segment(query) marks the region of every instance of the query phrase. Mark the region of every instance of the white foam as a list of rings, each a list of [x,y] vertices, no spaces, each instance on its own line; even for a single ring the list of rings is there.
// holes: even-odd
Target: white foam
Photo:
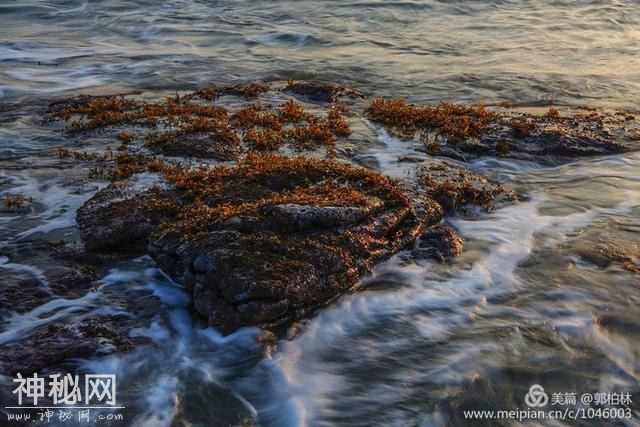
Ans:
[[[0,344],[4,344],[14,341],[22,339],[38,327],[67,317],[73,313],[85,310],[90,307],[92,302],[97,299],[99,294],[94,292],[90,292],[79,299],[54,299],[26,313],[21,314],[15,313],[6,320],[4,331],[0,335]]]
[[[275,356],[271,368],[281,372],[277,377],[278,384],[273,384],[280,408],[300,408],[296,414],[301,420],[290,425],[314,424],[315,415],[321,408],[323,413],[329,410],[325,405],[343,390],[343,377],[339,371],[334,372],[323,356],[323,351],[328,348],[338,348],[360,329],[385,323],[384,319],[405,316],[409,313],[421,313],[427,311],[429,315],[412,316],[411,323],[421,336],[437,340],[446,338],[451,331],[469,322],[476,311],[483,311],[492,297],[517,290],[522,284],[515,272],[520,262],[528,257],[541,234],[545,236],[545,245],[558,244],[566,234],[589,224],[599,216],[635,207],[636,200],[625,202],[611,209],[596,209],[560,217],[540,214],[539,209],[547,200],[543,195],[534,195],[530,201],[510,206],[473,220],[455,218],[450,221],[466,238],[480,239],[491,243],[492,247],[486,256],[472,265],[471,269],[459,271],[457,275],[443,280],[434,275],[431,264],[404,266],[398,256],[378,266],[374,272],[374,277],[399,270],[407,284],[404,288],[390,292],[361,293],[345,297],[337,304],[319,313],[293,341],[286,342]],[[461,348],[459,353],[451,353],[443,366],[434,366],[428,373],[430,381],[465,381],[474,358],[485,352],[499,352],[500,348],[489,342],[477,348],[477,356],[467,347]],[[375,358],[375,352],[402,344],[389,341],[372,343],[364,349],[370,357]],[[522,316],[527,315],[515,309],[513,315]],[[378,392],[374,400],[382,398],[383,394]],[[467,369],[456,369],[457,364]]]
[[[35,178],[25,172],[13,175],[14,186],[10,189],[12,194],[21,194],[32,199],[34,203],[44,205],[44,211],[26,214],[22,219],[28,219],[28,223],[35,221],[42,223],[20,232],[15,236],[19,239],[24,239],[37,233],[47,233],[56,230],[74,226],[76,223],[75,218],[77,209],[92,196],[93,192],[84,192],[78,195],[75,189],[65,187],[57,183],[41,183]]]

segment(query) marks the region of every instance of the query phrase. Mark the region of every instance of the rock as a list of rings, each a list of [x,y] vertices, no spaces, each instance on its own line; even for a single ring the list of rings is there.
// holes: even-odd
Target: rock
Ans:
[[[516,200],[517,196],[513,191],[507,190],[501,185],[490,181],[479,174],[472,171],[445,163],[436,163],[418,169],[417,173],[419,184],[425,188],[428,194],[436,200],[444,209],[447,214],[463,210],[469,206],[479,206],[486,210],[491,210],[494,204]]]
[[[304,97],[313,102],[317,102],[328,103],[337,101],[338,98],[343,95],[347,95],[353,98],[362,97],[362,94],[352,89],[332,83],[316,81],[297,81],[295,82],[290,82],[284,90]]]
[[[427,184],[427,194],[414,194],[400,188],[397,183],[378,173],[332,161],[265,155],[252,155],[234,165],[165,171],[164,198],[175,202],[169,211],[150,211],[142,206],[148,204],[149,190],[140,190],[140,177],[104,189],[84,205],[82,218],[90,218],[97,231],[83,233],[84,238],[109,242],[108,247],[117,244],[137,245],[151,238],[146,251],[167,275],[190,291],[196,312],[226,334],[243,326],[276,327],[303,318],[343,294],[361,287],[360,277],[378,262],[391,256],[422,236],[415,253],[444,261],[460,255],[463,242],[454,232],[438,224],[445,211],[455,211],[470,203],[486,205],[507,193],[503,188],[472,172],[444,164],[424,170],[420,175]],[[155,218],[167,218],[166,226],[161,227]],[[123,203],[129,216],[121,216]],[[79,222],[89,229],[90,221]]]
[[[344,194],[333,202],[318,200],[316,205],[297,203],[268,203],[218,223],[196,236],[185,236],[181,230],[168,232],[149,244],[148,253],[173,280],[184,285],[192,292],[195,309],[213,325],[228,333],[242,326],[252,325],[271,327],[302,317],[344,293],[358,288],[360,275],[369,270],[375,262],[389,257],[415,239],[426,227],[439,221],[442,211],[430,205],[417,210],[390,180],[372,172],[324,161],[272,158],[265,163],[258,161],[252,166],[262,171],[252,177],[229,170],[228,175],[219,179],[230,187],[220,192],[233,191],[238,203],[249,194],[249,188],[262,199],[286,199],[293,188],[311,198],[328,194]]]
[[[164,198],[171,199],[168,194],[169,186],[156,174],[139,174],[134,176],[127,182],[119,182],[113,183],[99,192],[85,203],[78,211],[76,217],[80,233],[88,251],[107,248],[120,249],[137,244],[144,247],[149,233],[157,227],[163,217],[160,211],[153,209],[150,203],[155,194],[159,194]],[[158,189],[160,193],[153,192],[154,188]]]
[[[488,108],[481,104],[464,105],[442,102],[437,105],[419,105],[408,103],[402,98],[391,99],[377,98],[371,101],[364,112],[370,121],[383,125],[392,135],[407,139],[413,139],[418,135],[425,145],[424,150],[430,153],[461,160],[487,155],[531,159],[553,163],[565,161],[577,156],[589,156],[623,152],[637,149],[640,127],[632,114],[597,110],[584,111],[579,109],[562,108],[562,113],[553,107],[544,112],[534,108],[519,111],[511,109]]]
[[[279,227],[285,229],[290,228],[301,230],[319,228],[329,228],[341,225],[354,224],[366,218],[369,213],[368,209],[360,207],[344,206],[314,206],[294,204],[269,205],[262,209],[261,213],[272,227]]]
[[[604,137],[598,136],[592,133],[582,133],[574,131],[560,132],[548,131],[524,138],[517,146],[517,151],[529,154],[536,155],[570,156],[572,157],[610,154],[625,151],[624,145]]]
[[[213,381],[202,381],[200,372],[194,369],[190,371],[181,378],[177,388],[176,399],[176,412],[170,426],[175,427],[201,425],[226,427],[229,426],[252,426],[256,424],[256,415],[255,410],[242,400],[230,389]]]
[[[463,240],[459,235],[449,228],[441,225],[436,225],[429,228],[418,238],[416,248],[412,252],[412,256],[416,258],[429,258],[444,262],[449,261],[461,255],[463,248]]]
[[[2,285],[0,292],[0,318],[6,318],[15,313],[23,313],[31,310],[44,303],[52,297],[51,291],[44,286],[40,280],[28,271],[13,271],[0,269],[0,281]]]
[[[15,196],[7,196],[0,200],[0,214],[6,214],[10,215],[21,214],[25,214],[33,212],[34,208],[32,199],[26,197],[22,195],[17,195]]]
[[[636,273],[640,272],[640,246],[636,243],[628,239],[623,238],[620,236],[612,235],[607,242],[597,243],[590,241],[586,244],[578,245],[574,250],[581,258],[602,268],[606,268],[613,264],[621,267],[632,273]]]
[[[113,324],[113,319],[105,318],[94,318],[79,322],[72,323],[62,322],[52,323],[38,329],[30,336],[16,343],[5,344],[0,349],[0,361],[2,374],[12,376],[19,372],[23,375],[28,375],[39,370],[57,365],[70,358],[87,357],[97,354],[107,354],[118,351],[129,351],[132,347],[132,343]]]
[[[98,277],[98,269],[92,264],[56,258],[53,253],[55,249],[61,247],[63,242],[36,241],[9,242],[0,249],[0,311],[0,318],[6,318],[31,311],[55,298],[73,299],[84,295]]]
[[[204,132],[170,135],[165,134],[163,141],[150,146],[151,152],[162,154],[168,156],[177,156],[210,159],[221,161],[229,161],[236,160],[240,155],[242,151],[238,137],[233,133],[220,131],[216,132]]]
[[[60,266],[53,267],[47,270],[47,279],[49,283],[49,287],[58,295],[65,295],[74,294],[80,291],[84,291],[91,286],[98,278],[97,268],[89,265],[84,265],[78,268],[72,268]]]

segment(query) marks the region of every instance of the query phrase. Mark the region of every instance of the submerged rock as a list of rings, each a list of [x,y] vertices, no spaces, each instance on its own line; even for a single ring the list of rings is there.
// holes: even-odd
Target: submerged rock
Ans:
[[[19,214],[24,214],[32,212],[34,208],[32,199],[21,195],[16,195],[12,196],[5,196],[0,202],[0,214],[8,214],[12,215]]]
[[[19,343],[5,344],[0,349],[0,357],[1,371],[3,375],[13,375],[19,372],[27,375],[45,368],[54,366],[70,358],[87,357],[97,354],[107,354],[118,351],[129,351],[132,347],[132,343],[113,324],[113,319],[105,318],[93,318],[84,321],[71,323],[63,322],[53,323],[39,329],[29,337],[22,339]]]
[[[44,303],[52,297],[52,292],[44,286],[40,280],[28,271],[13,271],[0,269],[0,283],[2,283],[2,288],[0,291],[0,318],[4,319],[15,313],[23,313],[31,310]]]
[[[26,313],[43,305],[55,298],[75,298],[87,291],[98,277],[96,268],[91,264],[85,261],[78,262],[69,260],[62,260],[55,257],[53,253],[58,246],[57,242],[37,241],[10,242],[0,248],[0,315],[0,319],[7,319],[18,314]]]
[[[284,90],[304,97],[313,102],[317,102],[328,103],[337,101],[340,96],[345,95],[354,98],[362,97],[362,94],[352,89],[336,84],[327,82],[315,81],[290,81]]]
[[[197,425],[205,425],[214,427],[241,426],[255,426],[257,414],[254,409],[230,389],[214,381],[201,381],[201,373],[194,369],[185,374],[177,386],[179,392],[176,397],[176,412],[171,423],[171,427],[187,427]]]
[[[640,272],[640,246],[636,243],[627,239],[622,238],[619,236],[611,236],[606,243],[599,243],[593,244],[590,240],[589,244],[581,245],[577,245],[575,252],[585,260],[594,264],[602,268],[606,268],[613,264],[620,266],[630,272],[635,273]]]

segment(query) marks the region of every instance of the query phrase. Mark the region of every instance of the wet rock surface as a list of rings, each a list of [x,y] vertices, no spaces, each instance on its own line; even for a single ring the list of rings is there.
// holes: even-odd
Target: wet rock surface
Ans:
[[[578,255],[585,260],[602,268],[608,267],[612,265],[617,265],[632,273],[640,273],[640,246],[633,241],[615,236],[608,241],[597,244],[583,245],[577,246],[575,250]]]
[[[256,424],[256,415],[254,410],[236,396],[230,389],[215,382],[203,382],[194,380],[199,376],[197,372],[193,372],[183,378],[178,386],[179,396],[185,396],[177,402],[177,411],[171,423],[171,427],[184,427],[198,425],[218,426],[222,427],[233,426],[249,427]]]
[[[182,156],[216,160],[221,161],[230,161],[238,159],[242,151],[237,137],[233,137],[226,133],[220,132],[211,132],[207,133],[197,133],[182,135],[171,135],[163,142],[150,147],[152,152],[169,156]]]
[[[437,225],[445,212],[454,212],[471,205],[479,205],[488,209],[496,199],[510,195],[505,189],[466,169],[444,164],[429,167],[419,172],[428,194],[410,194],[384,175],[332,161],[276,156],[252,156],[238,162],[236,166],[188,169],[165,166],[163,178],[149,180],[146,173],[110,185],[88,201],[78,213],[78,224],[89,249],[148,245],[147,252],[170,278],[188,288],[196,311],[225,334],[244,326],[276,327],[304,317],[342,294],[359,288],[361,275],[369,271],[375,263],[391,256],[421,236],[413,255],[447,262],[462,252],[462,239],[449,228]],[[163,183],[152,191],[147,186],[159,181]]]
[[[486,210],[491,210],[495,204],[499,205],[517,200],[517,194],[512,190],[506,189],[501,185],[491,181],[477,173],[461,167],[442,162],[421,167],[417,170],[418,184],[434,199],[442,206],[447,213],[459,212],[469,208],[479,206]]]
[[[62,259],[55,256],[56,251],[65,245],[58,242],[27,242],[18,244],[6,245],[0,249],[0,282],[4,286],[0,286],[0,319],[8,319],[14,313],[22,314],[31,311],[57,297],[68,298],[75,298],[87,291],[98,277],[98,271],[91,260],[84,259],[80,262],[68,258]]]
[[[462,254],[463,248],[463,240],[457,233],[450,228],[442,225],[432,226],[418,238],[416,247],[411,253],[414,258],[433,259],[443,262],[451,261]]]
[[[328,103],[337,101],[340,96],[345,95],[354,98],[359,98],[363,95],[354,90],[334,83],[318,81],[290,81],[283,91],[295,94],[306,98],[311,101],[315,102]]]
[[[137,175],[129,182],[117,182],[110,184],[85,203],[77,212],[77,221],[80,233],[87,250],[130,247],[132,242],[143,242],[148,236],[151,231],[155,229],[163,217],[159,212],[152,209],[149,203],[154,194],[153,189],[157,189],[167,195],[168,186],[156,176]]]
[[[30,212],[34,209],[32,200],[22,195],[14,195],[12,196],[5,196],[4,199],[0,200],[0,215],[16,215],[25,214]]]
[[[561,111],[552,107],[547,110],[533,109],[519,111],[500,107],[487,107],[482,104],[462,105],[443,102],[437,105],[420,105],[408,103],[402,98],[390,99],[378,98],[371,101],[364,112],[370,120],[383,126],[393,135],[408,139],[419,138],[424,144],[424,152],[465,161],[481,156],[495,156],[528,159],[549,163],[561,163],[575,157],[600,155],[637,150],[640,127],[632,114],[620,111],[616,112],[587,109],[562,108]]]
[[[114,324],[114,319],[104,318],[92,318],[85,321],[80,321],[71,323],[63,322],[52,323],[36,330],[33,334],[17,343],[13,344],[6,344],[0,347],[0,361],[2,373],[6,375],[13,375],[19,372],[24,375],[39,371],[44,368],[54,366],[68,359],[78,357],[87,357],[98,354],[107,354],[120,351],[127,351],[132,348],[132,344]]]
[[[0,280],[3,284],[0,294],[0,318],[10,317],[11,313],[23,313],[32,310],[47,301],[52,295],[51,291],[45,287],[39,279],[33,275],[26,272],[15,272],[4,270],[0,270]]]
[[[426,227],[439,221],[442,212],[436,209],[414,208],[401,191],[388,179],[365,170],[323,161],[291,160],[281,158],[252,166],[266,168],[255,176],[236,175],[233,171],[221,178],[239,195],[243,187],[259,196],[259,200],[298,199],[299,203],[265,203],[253,210],[245,210],[212,226],[194,237],[185,237],[182,230],[168,232],[150,243],[148,253],[168,275],[191,290],[196,310],[222,331],[229,332],[246,325],[275,326],[304,316],[342,294],[358,287],[360,275],[369,270],[375,262],[390,256],[411,242]],[[334,194],[335,200],[325,199],[327,194]],[[289,197],[294,188],[299,197]],[[318,196],[314,205],[307,204]],[[277,167],[270,166],[275,161]]]

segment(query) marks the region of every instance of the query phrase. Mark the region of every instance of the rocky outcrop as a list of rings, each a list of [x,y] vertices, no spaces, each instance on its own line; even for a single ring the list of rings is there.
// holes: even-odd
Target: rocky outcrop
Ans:
[[[263,169],[255,176],[237,174],[231,169],[222,179],[247,206],[254,202],[247,192],[259,195],[259,200],[280,200],[288,202],[261,203],[217,223],[195,236],[185,236],[182,230],[168,232],[150,243],[148,253],[168,275],[191,290],[196,310],[225,333],[247,325],[274,326],[302,317],[339,296],[360,286],[359,278],[379,260],[389,257],[415,239],[425,228],[438,222],[441,217],[441,210],[432,206],[414,206],[392,182],[383,176],[362,169],[349,167],[332,162],[277,158],[275,169],[268,163],[257,162],[254,167]],[[285,176],[295,171],[297,176]]]
[[[390,99],[378,98],[371,101],[364,112],[370,120],[383,126],[393,135],[406,139],[421,139],[427,152],[460,160],[466,160],[485,155],[529,159],[551,163],[558,163],[580,156],[589,156],[623,152],[638,149],[640,127],[632,114],[620,111],[615,112],[592,109],[550,108],[546,111],[534,108],[518,110],[511,108],[489,108],[481,104],[466,105],[443,102],[437,105],[423,105],[407,103],[403,98]]]
[[[412,255],[446,262],[462,253],[462,239],[450,229],[438,224],[445,212],[459,211],[470,205],[479,205],[489,209],[494,201],[513,199],[513,193],[473,172],[444,163],[422,168],[417,175],[427,191],[410,195],[390,179],[377,173],[331,161],[265,155],[248,157],[233,167],[223,166],[188,169],[165,166],[161,175],[143,174],[109,186],[88,201],[78,213],[78,222],[87,246],[93,249],[148,244],[147,251],[165,273],[190,291],[196,311],[225,333],[247,325],[273,327],[301,318],[343,294],[360,288],[360,276],[370,270],[376,262],[386,259],[418,239]],[[160,225],[162,219],[167,219],[165,227]]]
[[[195,310],[224,332],[230,332],[245,325],[274,326],[305,316],[339,296],[360,287],[360,276],[370,270],[375,263],[396,253],[439,222],[443,214],[443,207],[429,196],[408,195],[394,182],[381,174],[331,161],[273,156],[259,156],[240,161],[236,167],[217,166],[212,168],[168,171],[160,186],[148,174],[108,186],[86,203],[78,214],[78,222],[87,245],[92,249],[133,246],[149,242],[147,251],[165,273],[191,291]],[[422,239],[440,247],[429,256],[449,259],[460,251],[460,242],[456,235],[439,227]],[[154,197],[176,202],[170,211],[164,211],[148,201]],[[171,227],[160,227],[160,218],[167,218]],[[143,182],[154,183],[156,190],[144,189]]]

